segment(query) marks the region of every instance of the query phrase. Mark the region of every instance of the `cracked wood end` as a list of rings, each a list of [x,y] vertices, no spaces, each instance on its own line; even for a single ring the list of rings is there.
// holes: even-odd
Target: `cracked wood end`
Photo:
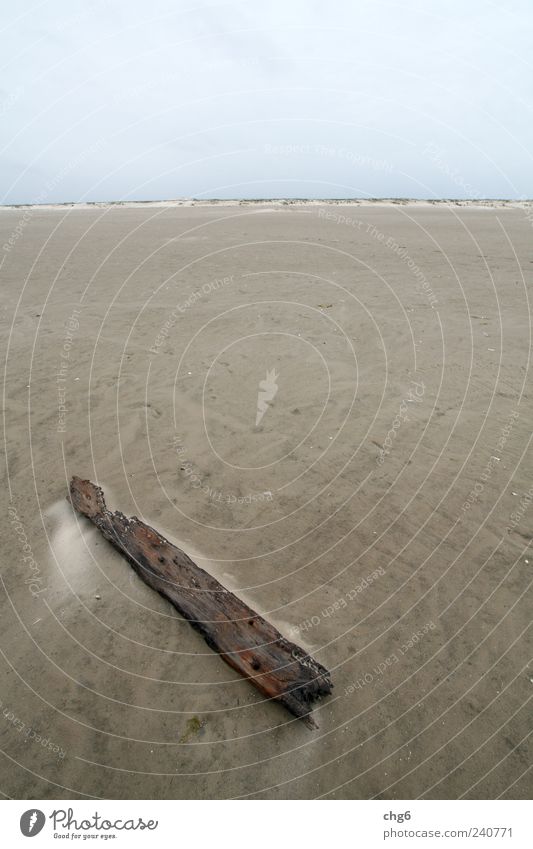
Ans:
[[[228,664],[249,680],[267,698],[276,700],[312,728],[318,727],[311,714],[314,701],[332,691],[330,673],[304,650],[288,640],[273,626],[204,570],[199,567],[181,550],[136,517],[128,518],[118,511],[113,513],[107,509],[102,489],[91,482],[74,476],[70,484],[70,500],[75,509],[92,521],[110,543],[123,554],[142,580],[170,601],[178,611],[203,637],[208,645]]]

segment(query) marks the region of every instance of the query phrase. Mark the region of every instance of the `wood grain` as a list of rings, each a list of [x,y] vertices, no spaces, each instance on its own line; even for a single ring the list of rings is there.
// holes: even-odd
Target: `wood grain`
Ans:
[[[203,637],[208,645],[227,663],[245,677],[266,697],[280,702],[295,716],[300,718],[311,728],[318,727],[311,714],[314,700],[331,693],[332,685],[329,672],[300,647],[284,638],[277,629],[190,559],[188,555],[136,517],[128,518],[120,512],[112,512],[107,509],[102,489],[90,481],[73,476],[70,486],[70,500],[75,509],[92,521],[110,543],[122,553],[142,580],[170,601],[178,611]]]

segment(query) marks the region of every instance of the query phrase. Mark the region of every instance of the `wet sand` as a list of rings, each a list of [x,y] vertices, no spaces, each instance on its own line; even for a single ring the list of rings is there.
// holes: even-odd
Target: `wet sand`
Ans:
[[[530,750],[532,671],[530,640],[533,512],[530,352],[533,213],[527,204],[335,203],[145,204],[0,209],[0,275],[3,297],[2,346],[7,352],[3,399],[7,469],[2,540],[1,791],[14,798],[527,798],[531,795]],[[227,667],[167,602],[143,585],[123,559],[64,500],[72,474],[97,480],[111,506],[157,527],[332,671],[335,690],[314,712],[321,728],[312,732]]]

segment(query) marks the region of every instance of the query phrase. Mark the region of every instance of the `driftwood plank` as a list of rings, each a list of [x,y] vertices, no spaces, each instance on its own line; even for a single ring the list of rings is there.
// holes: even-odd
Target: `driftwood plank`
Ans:
[[[294,715],[303,719],[312,729],[317,726],[310,712],[316,699],[331,692],[332,686],[329,672],[300,647],[284,638],[278,630],[205,571],[199,567],[181,550],[136,517],[128,518],[119,512],[112,512],[107,509],[102,489],[89,481],[73,476],[70,486],[70,500],[75,508],[94,523],[102,533],[126,558],[142,580],[170,601],[178,611],[204,638],[207,644],[222,657],[224,661],[244,676],[265,696],[279,701]]]

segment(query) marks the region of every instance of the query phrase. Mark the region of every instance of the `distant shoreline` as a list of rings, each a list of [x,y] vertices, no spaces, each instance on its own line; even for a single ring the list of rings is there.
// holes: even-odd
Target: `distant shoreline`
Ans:
[[[78,210],[110,208],[149,208],[164,207],[173,208],[215,206],[229,207],[240,206],[313,206],[324,205],[347,206],[432,206],[439,205],[459,207],[490,208],[524,208],[533,205],[533,199],[522,200],[500,199],[420,199],[398,198],[346,199],[335,199],[265,198],[261,199],[188,199],[141,201],[115,201],[69,202],[45,204],[20,204],[0,205],[0,211],[32,209],[43,210],[53,210],[74,209]]]

